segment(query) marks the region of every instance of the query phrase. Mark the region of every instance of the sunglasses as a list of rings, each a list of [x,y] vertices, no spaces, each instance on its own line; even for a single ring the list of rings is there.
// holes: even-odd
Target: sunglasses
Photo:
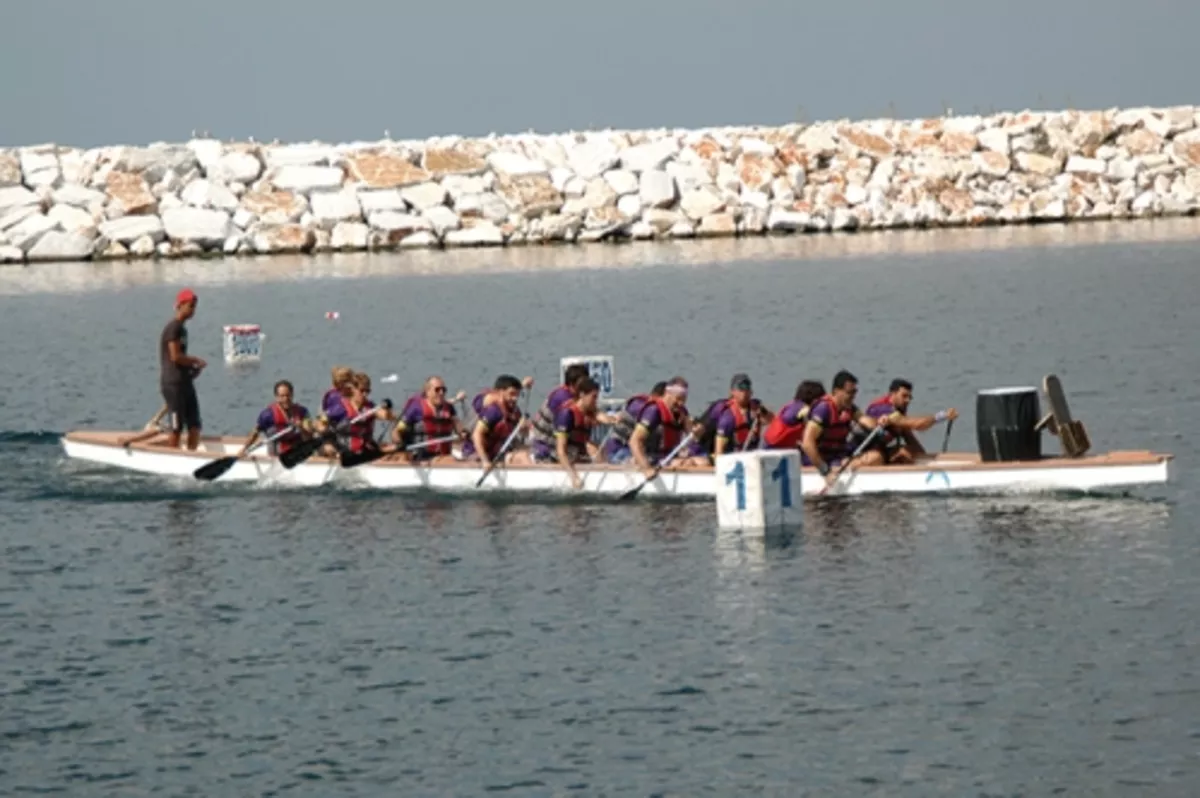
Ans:
[[[446,391],[446,387],[442,386],[437,386],[439,387],[434,387],[433,390],[436,393],[445,393]]]

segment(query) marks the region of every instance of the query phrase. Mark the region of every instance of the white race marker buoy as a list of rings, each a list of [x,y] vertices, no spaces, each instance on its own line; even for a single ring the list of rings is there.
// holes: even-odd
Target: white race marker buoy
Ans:
[[[716,459],[715,471],[718,524],[721,529],[737,529],[750,536],[763,537],[769,529],[800,528],[803,523],[803,504],[801,490],[801,460],[797,450],[756,450],[719,455]]]
[[[381,383],[397,383],[399,378],[397,374],[394,373],[383,377],[380,380]]]
[[[340,316],[339,312],[335,311],[327,311],[325,314],[325,318],[328,320],[339,320]]]
[[[223,350],[225,362],[229,364],[256,362],[261,361],[262,347],[265,336],[258,324],[239,324],[237,325],[224,325],[223,330]]]

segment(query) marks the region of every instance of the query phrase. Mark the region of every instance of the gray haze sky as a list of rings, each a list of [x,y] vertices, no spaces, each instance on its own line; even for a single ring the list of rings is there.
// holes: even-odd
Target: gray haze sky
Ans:
[[[2,15],[5,34],[0,53],[0,147],[52,142],[81,146],[186,140],[196,128],[222,138],[347,141],[380,138],[386,128],[394,138],[603,128],[688,127],[723,124],[771,124],[818,119],[932,116],[946,104],[959,112],[1200,103],[1192,67],[1200,18],[1200,2],[1186,0],[1011,0],[1005,3],[940,0],[832,0],[822,3],[790,0],[509,0],[505,2],[405,2],[381,0],[199,0],[8,0]]]

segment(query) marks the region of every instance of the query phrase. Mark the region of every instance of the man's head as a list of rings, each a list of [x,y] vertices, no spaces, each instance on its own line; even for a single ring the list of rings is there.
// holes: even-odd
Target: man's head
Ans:
[[[599,391],[599,385],[594,380],[585,375],[576,385],[576,389],[578,392],[577,403],[579,407],[586,414],[594,413],[597,407]]]
[[[439,407],[445,402],[446,388],[444,381],[441,376],[431,376],[425,381],[423,393],[426,399],[435,407]]]
[[[276,402],[285,410],[290,409],[294,395],[294,389],[292,384],[287,380],[280,380],[274,386],[274,397]]]
[[[516,407],[522,388],[522,384],[520,380],[514,376],[509,374],[505,374],[498,377],[494,384],[494,391],[500,393],[506,410],[510,411]]]
[[[688,382],[681,376],[677,376],[668,380],[664,389],[663,400],[671,410],[673,410],[685,404],[688,396]]]
[[[730,398],[740,407],[745,408],[749,408],[753,393],[751,380],[748,375],[743,373],[738,373],[733,376],[730,385]]]
[[[189,288],[183,288],[177,295],[175,301],[176,316],[182,321],[192,318],[195,312],[197,301],[197,295]]]
[[[649,395],[653,397],[663,397],[667,385],[666,381],[659,381],[652,388]]]
[[[901,378],[897,378],[892,381],[889,387],[889,395],[892,406],[897,410],[903,413],[907,412],[913,396],[913,385],[908,381]]]
[[[839,407],[845,409],[852,406],[858,390],[858,379],[848,371],[842,370],[835,375],[833,382],[831,394]]]
[[[578,394],[578,383],[582,380],[589,377],[589,367],[585,364],[576,363],[568,366],[564,373],[564,384],[573,390]]]
[[[825,394],[824,386],[820,382],[811,380],[805,380],[800,382],[795,392],[794,399],[802,402],[806,405],[811,407],[817,400]]]

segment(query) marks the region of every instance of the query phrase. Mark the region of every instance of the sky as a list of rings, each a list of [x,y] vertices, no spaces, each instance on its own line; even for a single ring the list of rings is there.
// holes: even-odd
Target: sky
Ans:
[[[187,140],[195,129],[226,139],[353,141],[445,135],[724,125],[771,125],[822,119],[937,116],[948,106],[957,113],[1200,103],[1192,66],[1200,3],[1187,0],[1010,0],[1006,3],[941,0],[789,0],[557,0],[405,2],[401,0],[201,0],[12,0],[4,10],[5,43],[0,49],[0,148],[51,142],[84,147]]]

